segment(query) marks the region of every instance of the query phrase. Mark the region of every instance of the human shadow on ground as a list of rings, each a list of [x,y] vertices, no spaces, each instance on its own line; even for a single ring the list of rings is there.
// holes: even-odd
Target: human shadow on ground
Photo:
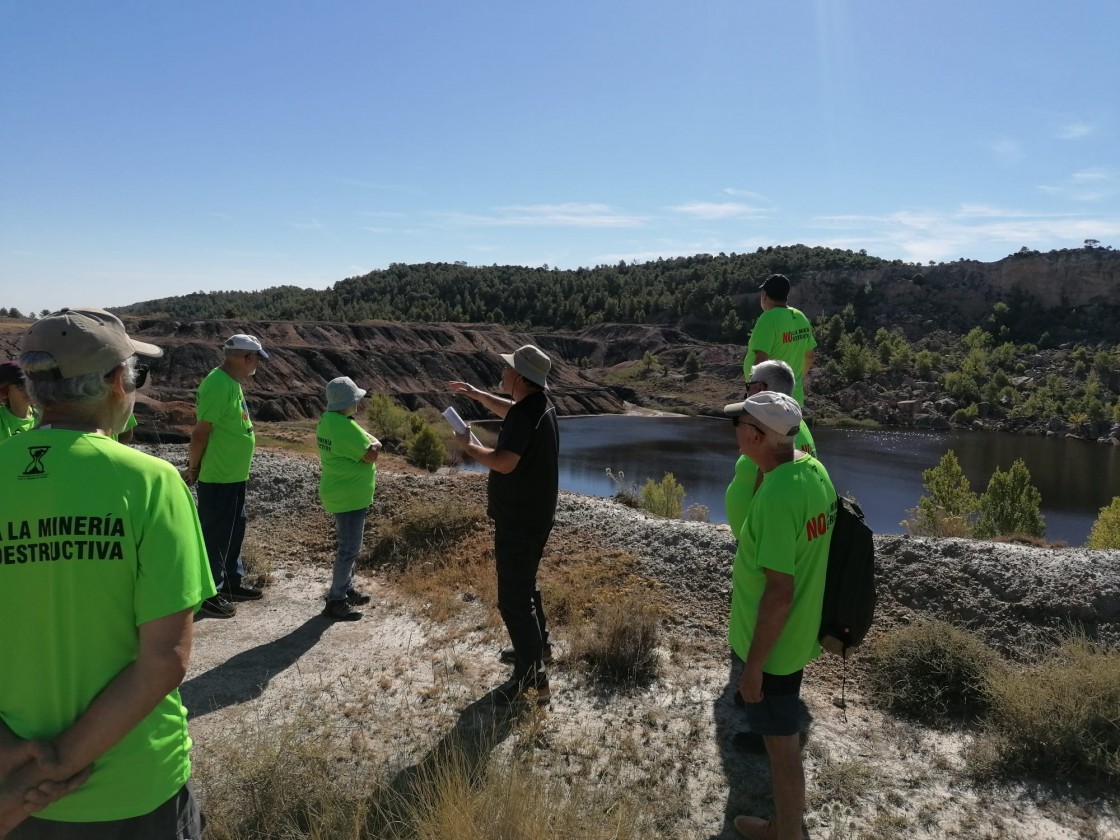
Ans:
[[[764,748],[747,750],[735,745],[735,735],[748,731],[746,716],[741,704],[735,701],[743,663],[732,651],[728,653],[728,681],[712,706],[716,741],[729,789],[723,824],[720,831],[709,836],[708,840],[742,840],[742,835],[734,828],[733,821],[736,816],[744,814],[772,819],[774,815],[769,760]],[[804,700],[800,700],[802,750],[812,728],[812,716]],[[803,827],[803,837],[809,838]]]
[[[524,703],[506,704],[495,701],[494,692],[489,692],[462,710],[456,723],[420,761],[399,771],[388,783],[390,799],[397,809],[407,812],[411,806],[428,798],[427,794],[443,777],[453,773],[473,782],[480,778],[492,751],[510,735],[517,721],[530,712],[530,707]]]
[[[242,652],[183,683],[179,689],[190,719],[259,697],[273,677],[290,667],[318,642],[324,633],[334,622],[326,617],[317,614],[283,636]]]

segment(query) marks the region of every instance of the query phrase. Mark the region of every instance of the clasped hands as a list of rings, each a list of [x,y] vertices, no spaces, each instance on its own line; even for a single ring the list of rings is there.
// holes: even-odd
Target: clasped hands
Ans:
[[[4,837],[27,817],[80,787],[88,779],[91,768],[87,767],[76,774],[65,778],[53,745],[45,741],[0,738],[0,838]]]

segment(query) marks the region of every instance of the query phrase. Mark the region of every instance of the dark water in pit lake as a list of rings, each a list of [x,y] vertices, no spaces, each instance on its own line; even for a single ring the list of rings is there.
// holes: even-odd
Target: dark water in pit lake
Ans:
[[[1007,470],[1015,459],[1023,458],[1041,495],[1048,539],[1083,545],[1100,508],[1120,493],[1120,448],[1077,440],[981,432],[839,429],[818,427],[812,430],[822,459],[839,492],[853,495],[859,501],[873,529],[879,533],[902,533],[901,522],[923,493],[921,472],[935,465],[947,450],[954,449],[975,491],[982,492],[995,468]],[[671,472],[686,490],[685,505],[700,504],[709,508],[711,522],[725,522],[723,498],[738,453],[730,422],[716,418],[603,416],[561,418],[560,488],[588,495],[611,496],[616,490],[604,471],[624,472],[626,484],[641,486],[648,477],[659,481],[665,472]]]

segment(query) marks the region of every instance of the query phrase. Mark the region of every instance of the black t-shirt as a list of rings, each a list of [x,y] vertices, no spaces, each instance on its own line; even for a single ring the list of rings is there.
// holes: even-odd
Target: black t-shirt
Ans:
[[[540,533],[550,530],[554,521],[558,492],[558,459],[559,435],[555,409],[543,392],[533,392],[510,408],[500,427],[495,450],[508,450],[519,455],[520,459],[515,469],[506,475],[491,469],[488,479],[488,515],[498,524],[506,528],[529,533]]]

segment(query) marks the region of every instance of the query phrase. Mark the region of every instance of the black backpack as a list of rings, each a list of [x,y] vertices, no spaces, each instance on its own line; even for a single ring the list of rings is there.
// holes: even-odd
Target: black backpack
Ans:
[[[831,535],[821,622],[818,638],[823,648],[846,658],[847,652],[861,644],[872,624],[876,599],[873,533],[865,521],[863,512],[854,500],[839,495],[837,503],[837,513]]]

